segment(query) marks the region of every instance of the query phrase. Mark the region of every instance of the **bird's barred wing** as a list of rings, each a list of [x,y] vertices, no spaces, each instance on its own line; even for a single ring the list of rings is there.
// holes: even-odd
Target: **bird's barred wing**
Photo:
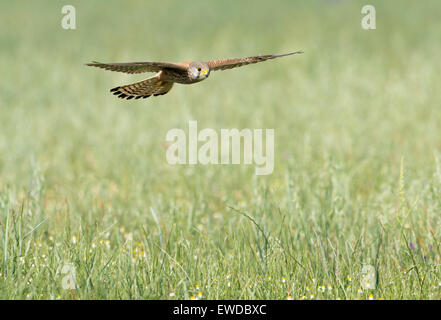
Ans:
[[[252,64],[265,61],[271,59],[273,59],[290,55],[304,53],[301,51],[296,51],[298,52],[286,53],[288,54],[268,55],[256,56],[244,58],[234,59],[215,60],[207,62],[207,63],[212,71],[221,70],[225,70],[243,66],[245,65]]]
[[[118,96],[120,98],[129,100],[133,98],[137,99],[150,97],[152,95],[156,96],[161,95],[168,93],[171,89],[173,85],[173,82],[159,80],[157,76],[135,83],[127,85],[116,87],[110,90],[113,94]]]
[[[92,66],[102,68],[110,71],[114,71],[132,74],[142,73],[149,72],[157,72],[165,68],[182,70],[186,70],[186,67],[180,64],[167,62],[142,62],[120,63],[102,63],[93,61],[93,62],[85,65]]]

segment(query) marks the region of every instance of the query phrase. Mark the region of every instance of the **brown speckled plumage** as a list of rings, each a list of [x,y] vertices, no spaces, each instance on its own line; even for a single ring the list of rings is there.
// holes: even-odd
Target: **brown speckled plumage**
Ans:
[[[246,58],[234,59],[214,60],[206,62],[183,62],[179,63],[163,62],[143,62],[121,63],[105,63],[93,62],[86,65],[102,68],[106,70],[134,74],[149,72],[158,72],[155,76],[139,82],[127,85],[116,87],[110,90],[112,93],[120,98],[130,99],[134,98],[137,99],[150,97],[152,95],[156,96],[166,94],[171,90],[173,83],[188,84],[196,83],[206,79],[209,75],[211,71],[221,70],[225,70],[265,61],[271,59],[301,53],[301,51],[286,54],[255,56]]]

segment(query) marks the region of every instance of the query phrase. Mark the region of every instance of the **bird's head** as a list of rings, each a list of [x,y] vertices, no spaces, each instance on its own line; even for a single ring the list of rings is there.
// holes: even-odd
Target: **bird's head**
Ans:
[[[190,64],[189,69],[189,75],[192,80],[202,80],[207,79],[210,73],[210,69],[209,66],[205,63],[201,62],[194,62]]]

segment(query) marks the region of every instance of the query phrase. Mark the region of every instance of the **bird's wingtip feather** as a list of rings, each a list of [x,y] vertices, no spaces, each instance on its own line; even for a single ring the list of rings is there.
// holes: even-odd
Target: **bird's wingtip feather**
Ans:
[[[100,64],[102,63],[95,61],[91,61],[93,62],[87,63],[84,65],[91,66],[95,66],[99,64]]]
[[[288,53],[280,54],[273,55],[273,57],[281,57],[297,54],[301,54],[305,52],[301,50],[297,51]]]

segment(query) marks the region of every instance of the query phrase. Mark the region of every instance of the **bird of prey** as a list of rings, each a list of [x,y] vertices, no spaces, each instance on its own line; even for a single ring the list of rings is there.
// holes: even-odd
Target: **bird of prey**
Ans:
[[[187,84],[191,84],[199,82],[209,77],[211,71],[223,70],[230,69],[290,55],[303,53],[300,51],[283,54],[254,56],[245,58],[217,60],[205,62],[192,61],[176,63],[168,62],[142,62],[120,63],[107,63],[93,62],[86,65],[102,68],[107,70],[133,74],[152,72],[157,72],[154,76],[139,82],[113,88],[109,91],[123,99],[133,99],[147,98],[152,95],[155,96],[164,95],[170,91],[174,83]]]

